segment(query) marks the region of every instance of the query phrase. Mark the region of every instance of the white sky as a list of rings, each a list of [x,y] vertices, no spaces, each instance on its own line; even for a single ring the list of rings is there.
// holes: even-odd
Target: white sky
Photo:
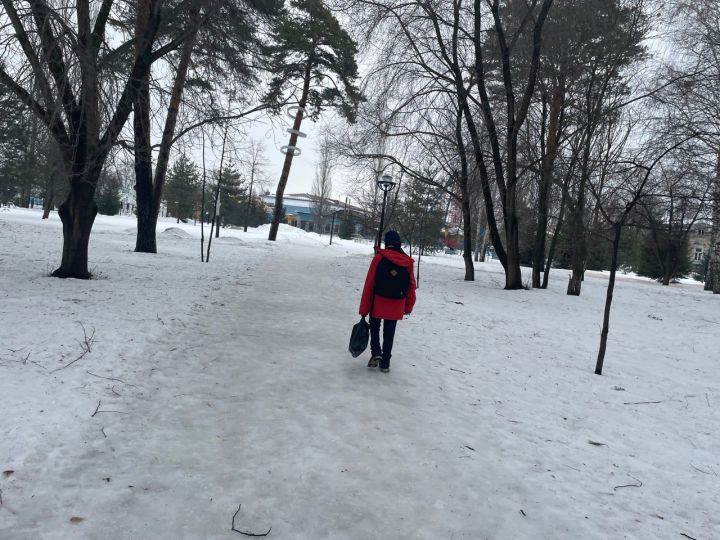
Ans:
[[[281,151],[281,147],[288,144],[290,135],[284,131],[292,126],[292,120],[284,114],[277,119],[274,125],[261,120],[254,123],[249,131],[250,137],[263,142],[267,163],[266,174],[268,178],[268,184],[267,189],[274,193],[280,177],[285,156]],[[285,193],[303,193],[311,191],[317,158],[316,143],[319,133],[318,126],[311,121],[306,119],[301,126],[301,131],[307,134],[307,138],[299,138],[297,145],[301,150],[301,155],[294,157]],[[335,195],[339,186],[334,186]]]

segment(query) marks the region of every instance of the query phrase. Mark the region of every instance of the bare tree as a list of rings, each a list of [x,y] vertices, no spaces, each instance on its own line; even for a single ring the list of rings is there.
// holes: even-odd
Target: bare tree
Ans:
[[[698,132],[698,142],[705,147],[709,159],[714,163],[713,186],[711,191],[712,207],[711,247],[708,257],[708,272],[704,288],[720,295],[720,5],[713,0],[674,0],[670,27],[675,31],[675,64],[671,71],[672,75],[678,73],[689,75],[678,88],[678,92],[672,97],[677,113],[682,116],[686,132]]]
[[[250,184],[248,190],[244,221],[244,232],[248,231],[248,222],[250,215],[251,206],[253,202],[253,188],[259,186],[261,190],[266,180],[264,172],[265,163],[264,147],[260,141],[252,139],[247,150],[247,162],[250,179]]]
[[[469,53],[469,41],[460,24],[465,11],[460,0],[447,4],[424,2],[399,3],[388,1],[363,0],[349,4],[348,9],[354,9],[353,16],[363,21],[362,27],[372,29],[364,39],[383,43],[374,60],[372,73],[364,80],[368,102],[360,114],[360,122],[365,124],[364,129],[355,130],[349,144],[349,153],[357,158],[381,160],[385,167],[392,166],[412,178],[437,188],[457,201],[463,217],[465,280],[474,280],[473,249],[473,226],[470,178],[473,166],[463,122],[463,115],[457,92],[466,88],[469,69],[466,57]],[[386,141],[383,145],[376,145],[377,140]]]
[[[52,274],[57,277],[89,278],[88,263],[88,242],[97,211],[94,196],[100,172],[110,151],[126,121],[152,62],[177,45],[168,43],[153,51],[163,0],[139,0],[145,19],[141,31],[116,47],[111,47],[118,39],[107,37],[107,23],[117,15],[114,10],[119,9],[113,0],[103,0],[98,9],[91,8],[91,0],[63,1],[50,4],[43,0],[35,0],[25,3],[3,0],[3,18],[9,21],[1,30],[4,45],[0,67],[0,83],[14,93],[40,120],[56,142],[69,184],[69,192],[59,211],[63,226],[63,251],[61,265]],[[124,75],[113,71],[113,59],[122,54],[134,43],[138,52]]]
[[[643,226],[647,228],[649,233],[649,240],[658,263],[661,275],[659,279],[666,287],[676,275],[682,261],[689,258],[686,245],[689,234],[698,219],[705,215],[708,208],[710,190],[713,184],[713,174],[708,175],[706,170],[698,170],[693,166],[697,156],[693,156],[690,152],[684,152],[682,161],[659,166],[654,183],[648,186],[648,193],[638,205],[638,210],[645,220]]]
[[[138,229],[135,251],[156,253],[156,226],[172,148],[182,137],[206,124],[222,125],[226,122],[245,118],[268,107],[262,103],[252,106],[234,98],[234,106],[218,104],[224,96],[236,96],[240,88],[243,95],[251,94],[248,87],[254,85],[253,66],[263,50],[258,37],[269,18],[277,14],[279,2],[255,2],[244,0],[186,0],[186,5],[173,13],[173,17],[167,24],[180,42],[168,65],[157,68],[159,72],[170,72],[172,76],[153,79],[155,92],[151,92],[151,74],[144,79],[142,89],[134,104],[134,146],[138,215]],[[162,139],[158,145],[151,145],[151,96],[162,97],[164,83],[169,85],[165,114],[161,116]],[[194,120],[178,128],[181,108]],[[198,94],[187,91],[198,85],[204,90]],[[153,152],[156,148],[157,154],[153,173]]]
[[[636,117],[626,117],[608,138],[611,150],[606,153],[607,160],[604,164],[605,174],[594,175],[589,183],[590,192],[595,199],[600,214],[612,231],[612,257],[605,304],[599,351],[596,363],[595,373],[601,376],[605,357],[616,274],[618,267],[618,255],[623,230],[635,214],[637,206],[648,193],[647,189],[651,182],[657,167],[674,153],[680,152],[682,148],[692,137],[653,137],[647,125],[640,124]],[[641,148],[632,148],[628,142],[632,140],[641,140]],[[633,133],[639,126],[647,129],[643,135]]]
[[[326,134],[320,143],[319,154],[319,159],[316,164],[315,175],[313,182],[311,194],[312,198],[311,208],[312,218],[316,232],[323,234],[325,221],[329,213],[331,204],[330,199],[332,195],[332,174],[334,165],[330,142]]]

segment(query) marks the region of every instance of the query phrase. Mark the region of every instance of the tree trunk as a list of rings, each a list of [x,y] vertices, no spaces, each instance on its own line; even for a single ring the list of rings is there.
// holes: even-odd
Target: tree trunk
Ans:
[[[422,246],[421,246],[418,251],[418,262],[416,272],[416,288],[418,288],[419,290],[420,284],[420,268],[422,253]],[[412,253],[412,248],[410,251],[411,255]]]
[[[564,217],[566,206],[566,199],[563,189],[563,194],[557,222],[548,251],[547,259],[546,259],[541,289],[547,289],[549,280],[549,275],[554,258],[555,251],[561,230],[564,223]]]
[[[475,262],[485,262],[485,254],[488,228],[485,222],[485,214],[484,207],[481,207],[477,220],[475,255]]]
[[[54,197],[54,185],[50,179],[49,184],[46,188],[43,210],[42,219],[48,219],[50,212],[52,208],[52,204]]]
[[[463,232],[464,236],[463,240],[464,248],[463,256],[465,265],[465,281],[474,281],[475,274],[472,253],[473,244],[472,243],[472,227],[469,198],[467,193],[467,189],[466,185],[463,194],[462,206],[463,222]]]
[[[523,288],[519,256],[519,226],[516,205],[516,198],[517,196],[516,185],[508,185],[506,193],[506,199],[504,207],[505,222],[507,265],[505,269],[506,281],[505,290],[519,290]]]
[[[571,235],[572,253],[572,260],[571,267],[572,273],[569,279],[567,290],[568,295],[580,296],[587,254],[587,245],[585,221],[585,182],[581,181],[578,191],[577,205],[573,208],[571,221],[572,231]],[[583,180],[587,176],[583,173]]]
[[[255,166],[253,161],[253,165],[251,169],[251,180],[248,192],[248,201],[246,207],[245,217],[244,222],[244,227],[243,229],[246,233],[248,229],[248,224],[251,207],[251,204],[253,199],[253,195],[252,191],[253,187],[255,171]],[[332,230],[331,233],[332,236]]]
[[[470,203],[469,182],[469,169],[462,128],[462,121],[463,113],[459,108],[456,117],[456,139],[461,168],[459,180],[461,191],[461,204],[463,219],[463,255],[465,266],[465,281],[474,281],[475,276],[472,255],[472,224]],[[422,245],[424,248],[425,242],[424,223],[421,231]]]
[[[538,219],[535,238],[533,254],[532,281],[532,288],[541,288],[541,273],[544,267],[548,221],[549,217],[549,207],[550,179],[541,175],[539,190],[538,213]]]
[[[662,279],[662,285],[665,286],[669,286],[671,279],[671,275],[666,271],[663,276]]]
[[[210,252],[213,234],[213,227],[215,227],[215,238],[219,237],[219,233],[220,219],[218,210],[220,205],[220,191],[223,178],[224,164],[229,125],[230,124],[226,123],[223,137],[220,164],[214,199],[212,223],[208,240],[208,245],[205,258],[205,262],[209,262],[210,256]]]
[[[54,167],[48,176],[45,188],[43,212],[42,219],[48,219],[51,211],[54,205],[54,200],[56,196],[56,184],[57,180],[56,176],[57,174]]]
[[[136,123],[136,143],[140,137],[142,150],[136,156],[136,180],[142,176],[144,184],[149,184],[150,190],[149,197],[144,188],[142,197],[143,203],[142,220],[140,208],[140,197],[138,189],[138,225],[135,252],[157,253],[156,232],[162,197],[162,192],[165,182],[178,114],[195,40],[196,33],[192,33],[184,42],[171,94],[154,176],[152,170],[152,158],[150,146],[149,117],[149,86],[144,82],[143,91],[136,101],[142,111],[141,122],[147,122],[147,126]],[[196,17],[200,14],[195,9],[192,14]],[[138,157],[144,162],[138,166]],[[142,109],[147,102],[147,110]],[[143,129],[143,134],[137,131]]]
[[[549,217],[549,206],[552,189],[552,181],[555,162],[557,156],[562,110],[562,105],[564,98],[564,75],[560,79],[553,93],[547,137],[547,143],[542,158],[539,188],[538,219],[533,254],[532,288],[542,288],[540,276],[544,267],[546,251],[547,230]]]
[[[63,250],[61,264],[51,275],[55,277],[66,278],[89,279],[91,276],[88,270],[88,250],[90,234],[97,212],[97,206],[94,200],[94,195],[100,170],[98,169],[82,178],[70,178],[70,190],[67,198],[59,208],[58,212],[63,225]]]
[[[573,212],[572,223],[572,265],[571,267],[572,273],[569,279],[567,290],[568,295],[580,296],[585,267],[586,249],[586,243],[584,221],[584,211],[577,209]]]
[[[475,160],[478,171],[480,177],[488,229],[495,252],[503,267],[507,266],[506,253],[497,224],[495,216],[494,201],[493,195],[490,183],[488,171],[485,164],[481,140],[475,121],[472,115],[472,111],[469,105],[467,96],[463,86],[458,83],[458,96],[461,110],[466,124],[473,148]]]
[[[133,106],[134,154],[136,185],[135,183],[136,198],[137,220],[136,252],[157,253],[155,230],[157,222],[157,213],[154,209],[152,167],[150,108],[150,69],[143,76]],[[138,11],[136,25],[136,36],[144,35],[148,19],[150,6],[148,0],[140,0],[138,4]],[[136,55],[140,54],[144,45],[140,40],[136,45]]]
[[[298,138],[298,132],[301,126],[304,113],[304,109],[307,103],[311,79],[312,60],[309,59],[306,66],[303,88],[298,110],[295,117],[293,127],[294,132],[290,136],[288,147],[281,175],[276,191],[275,205],[268,239],[272,242],[276,240],[283,208],[283,197],[285,188],[288,180]]]
[[[603,366],[607,344],[607,339],[609,331],[610,313],[613,296],[617,268],[618,254],[622,229],[622,224],[616,224],[614,228],[613,248],[611,268],[606,297],[602,330],[601,335],[600,346],[596,364],[595,374],[602,375]]]
[[[715,294],[720,294],[720,152],[718,152],[714,185],[713,190],[712,228],[711,229],[711,243],[708,255],[708,268],[706,278],[705,289],[710,290]]]

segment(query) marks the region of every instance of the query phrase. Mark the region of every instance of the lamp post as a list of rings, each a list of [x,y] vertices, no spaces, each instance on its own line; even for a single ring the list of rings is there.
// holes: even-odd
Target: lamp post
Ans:
[[[338,209],[332,212],[332,214],[331,231],[329,245],[332,245],[333,236],[335,219],[336,219],[336,215],[344,209]]]
[[[377,185],[383,192],[383,198],[380,222],[378,231],[378,235],[376,241],[376,245],[378,248],[381,244],[382,233],[384,226],[384,222],[386,202],[388,192],[394,188],[395,183],[390,175],[384,175],[377,181]]]

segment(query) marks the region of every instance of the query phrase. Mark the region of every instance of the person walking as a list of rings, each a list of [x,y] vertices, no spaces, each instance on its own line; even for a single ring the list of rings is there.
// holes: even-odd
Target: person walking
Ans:
[[[370,314],[371,357],[367,365],[369,368],[380,367],[380,371],[387,373],[390,369],[390,362],[397,321],[402,320],[404,316],[412,312],[416,299],[415,291],[416,285],[413,268],[414,260],[402,250],[400,236],[396,231],[390,230],[384,236],[385,249],[375,246],[375,254],[367,274],[360,303],[359,314],[364,317]],[[383,328],[383,340],[381,345],[380,338],[381,320]]]

